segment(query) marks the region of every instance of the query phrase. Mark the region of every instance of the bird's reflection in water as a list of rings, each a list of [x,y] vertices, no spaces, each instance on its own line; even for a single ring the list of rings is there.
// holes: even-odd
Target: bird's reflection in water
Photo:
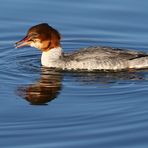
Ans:
[[[42,68],[41,78],[34,84],[24,85],[18,87],[17,91],[19,96],[20,96],[29,102],[33,105],[45,105],[49,102],[57,97],[61,89],[61,85],[62,77],[61,73],[54,70],[51,71],[51,70],[44,68]]]
[[[25,85],[18,87],[17,91],[19,96],[20,96],[34,105],[41,105],[46,104],[57,97],[60,92],[61,92],[62,88],[62,83],[63,75],[64,73],[65,81],[68,81],[75,82],[72,84],[70,82],[70,85],[75,85],[74,83],[77,82],[81,85],[88,85],[92,84],[99,85],[103,83],[103,84],[107,85],[110,83],[115,83],[120,81],[123,80],[122,82],[125,80],[130,82],[132,80],[146,80],[146,78],[147,72],[111,72],[113,73],[105,72],[90,73],[84,72],[63,72],[52,70],[42,68],[41,77],[35,84]]]

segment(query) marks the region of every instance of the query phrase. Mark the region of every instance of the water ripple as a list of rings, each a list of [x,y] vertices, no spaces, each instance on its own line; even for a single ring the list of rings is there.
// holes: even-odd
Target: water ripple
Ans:
[[[147,97],[148,93],[148,70],[133,72],[106,73],[102,72],[94,73],[60,71],[41,67],[40,60],[40,51],[30,47],[19,49],[14,48],[14,43],[24,36],[28,28],[38,23],[46,22],[59,30],[63,36],[62,41],[63,48],[67,51],[71,51],[82,47],[99,45],[126,48],[133,48],[139,50],[147,51],[148,44],[147,39],[148,22],[147,15],[147,1],[126,0],[122,1],[110,0],[95,0],[91,1],[87,0],[83,3],[78,0],[72,1],[64,0],[60,2],[56,0],[45,0],[44,2],[39,0],[33,1],[28,0],[24,1],[17,0],[11,1],[6,0],[1,3],[0,16],[1,20],[0,29],[0,86],[0,146],[4,148],[58,148],[91,148],[130,148],[134,147],[147,148],[148,110],[147,111],[148,101]]]

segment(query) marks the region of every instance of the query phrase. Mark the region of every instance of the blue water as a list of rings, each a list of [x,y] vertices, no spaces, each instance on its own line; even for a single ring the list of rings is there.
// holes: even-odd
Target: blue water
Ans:
[[[49,24],[59,30],[62,35],[62,46],[65,51],[71,51],[79,48],[96,45],[123,48],[134,49],[148,52],[148,0],[126,0],[122,1],[116,0],[77,0],[73,1],[65,0],[24,0],[1,0],[0,11],[0,82],[0,147],[5,148],[148,148],[148,86],[148,70],[134,72],[101,73],[63,72],[42,68],[40,62],[40,51],[30,47],[19,49],[14,49],[14,43],[24,37],[27,31],[32,26],[44,22]]]

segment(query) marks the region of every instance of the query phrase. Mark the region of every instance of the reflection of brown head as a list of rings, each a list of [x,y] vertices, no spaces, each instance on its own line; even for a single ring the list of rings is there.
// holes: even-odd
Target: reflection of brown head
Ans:
[[[32,27],[28,30],[28,32],[25,38],[17,42],[16,41],[16,46],[17,48],[25,46],[30,46],[40,49],[42,51],[46,51],[52,49],[50,48],[55,48],[60,46],[60,37],[61,39],[59,32],[47,24],[46,23],[42,23]]]
[[[61,89],[61,77],[59,76],[53,77],[55,76],[49,77],[48,76],[46,77],[42,76],[41,80],[36,83],[37,84],[32,84],[25,86],[25,85],[20,87],[17,89],[18,93],[18,95],[22,97],[26,100],[30,102],[30,103],[34,105],[38,105],[45,104],[52,100],[56,98],[59,93]],[[49,79],[50,78],[52,79]]]

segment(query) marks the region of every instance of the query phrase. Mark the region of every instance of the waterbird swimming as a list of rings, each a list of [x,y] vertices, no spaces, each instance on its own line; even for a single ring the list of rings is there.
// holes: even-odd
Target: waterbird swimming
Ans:
[[[85,70],[89,71],[98,70],[110,70],[117,71],[115,70],[135,69],[139,69],[148,68],[148,53],[140,51],[131,50],[123,49],[108,47],[103,47],[99,46],[83,48],[75,51],[71,53],[64,53],[62,47],[60,43],[61,37],[60,33],[57,30],[50,26],[46,23],[42,23],[34,26],[29,29],[26,36],[21,40],[17,42],[16,43],[16,47],[19,48],[25,46],[29,46],[34,47],[40,49],[42,53],[41,60],[41,64],[46,67],[63,69],[64,70]]]

